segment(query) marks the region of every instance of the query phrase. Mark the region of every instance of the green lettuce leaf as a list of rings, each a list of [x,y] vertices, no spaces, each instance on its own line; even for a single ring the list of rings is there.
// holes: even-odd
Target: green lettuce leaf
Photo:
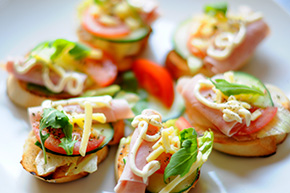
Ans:
[[[227,9],[227,3],[225,2],[217,2],[219,3],[214,3],[205,5],[204,10],[205,13],[209,15],[215,16],[218,13],[223,13],[221,14],[226,15]]]
[[[218,90],[219,90],[224,94],[227,96],[233,95],[246,94],[253,94],[264,95],[264,94],[259,88],[255,87],[254,86],[250,87],[249,86],[235,83],[230,83],[227,81],[223,79],[216,79],[214,83],[214,81],[210,79],[210,80]]]
[[[198,138],[198,144],[199,148],[198,148],[201,153],[202,153],[203,163],[206,161],[212,150],[213,144],[213,142],[214,136],[212,131],[206,131],[203,136]]]
[[[166,183],[167,179],[172,176],[180,175],[181,177],[188,173],[192,165],[196,160],[197,155],[198,151],[197,144],[197,135],[196,131],[192,128],[187,128],[189,129],[185,129],[180,132],[180,140],[181,148],[174,154],[172,156],[169,163],[165,169],[164,174],[164,182]]]

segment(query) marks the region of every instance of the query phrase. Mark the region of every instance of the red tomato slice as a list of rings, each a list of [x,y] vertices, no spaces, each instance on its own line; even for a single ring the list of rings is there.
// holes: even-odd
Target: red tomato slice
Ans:
[[[189,51],[195,56],[203,59],[204,58],[207,56],[206,50],[203,50],[192,45],[191,42],[195,37],[196,36],[192,36],[189,40],[187,44],[188,46]]]
[[[113,83],[117,76],[117,67],[110,59],[106,58],[101,61],[100,60],[88,59],[85,61],[86,69],[85,68],[86,73],[92,77],[92,78],[99,86],[104,87],[105,87]]]
[[[106,38],[120,38],[125,36],[129,34],[131,32],[130,31],[129,27],[122,22],[116,18],[118,21],[118,25],[114,26],[107,26],[103,25],[90,13],[90,9],[88,9],[83,13],[82,25],[86,31],[87,30],[90,33],[96,36]]]
[[[145,59],[138,59],[133,62],[133,71],[137,79],[140,86],[146,89],[149,93],[158,98],[163,102],[165,106],[169,108],[173,104],[174,98],[174,90],[173,81],[168,71],[164,68],[155,63]]]
[[[260,110],[262,113],[263,114],[254,121],[252,121],[249,127],[246,126],[239,130],[240,131],[236,134],[235,134],[236,136],[243,135],[248,135],[252,133],[256,132],[260,130],[268,124],[275,116],[277,112],[278,108],[276,107],[268,107],[264,109],[260,109]]]
[[[192,127],[192,126],[184,117],[180,117],[176,120],[175,125],[179,130],[180,131],[181,131],[188,128]]]
[[[171,158],[172,154],[163,152],[156,160],[159,161],[160,165],[160,169],[155,172],[158,173],[163,174],[165,170],[165,169],[167,166]]]
[[[44,144],[45,148],[46,148],[54,152],[67,155],[67,154],[63,148],[58,146],[61,142],[59,138],[57,138],[51,134],[50,135],[47,139]],[[96,138],[91,138],[89,139],[86,152],[92,151],[93,150],[99,147],[105,138],[104,136],[99,136]],[[74,139],[74,136],[76,136],[76,138],[77,142],[74,144],[73,155],[79,155],[79,152],[81,141],[80,133],[73,131],[72,135]],[[39,129],[38,125],[37,127],[32,128],[34,129],[34,132],[39,142],[40,142]],[[63,132],[59,137],[63,137],[64,136]]]

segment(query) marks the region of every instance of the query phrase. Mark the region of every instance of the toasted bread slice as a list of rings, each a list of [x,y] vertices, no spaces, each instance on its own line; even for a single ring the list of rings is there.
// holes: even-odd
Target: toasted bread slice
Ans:
[[[276,153],[277,145],[282,143],[286,138],[288,134],[286,133],[283,134],[270,136],[262,138],[258,138],[254,136],[244,137],[238,140],[232,137],[228,137],[216,130],[213,130],[214,134],[214,144],[213,148],[221,152],[228,154],[238,156],[251,157],[268,156]],[[290,104],[289,100],[282,90],[273,85],[267,84],[266,86],[271,94],[273,102],[274,102],[275,106],[281,106],[281,105],[285,108],[289,110]],[[205,131],[209,129],[195,124],[194,118],[190,117],[191,121],[197,132],[201,134]]]
[[[67,172],[69,168],[67,165],[65,165],[58,167],[55,171],[48,174],[49,175],[42,176],[38,175],[38,173],[36,167],[35,160],[37,156],[41,150],[38,146],[35,145],[36,140],[37,141],[36,137],[33,132],[34,131],[31,131],[24,145],[24,150],[21,162],[20,162],[25,170],[26,170],[39,179],[40,179],[47,182],[54,183],[63,183],[72,181],[86,176],[90,173],[86,172],[81,172],[77,174],[71,175],[66,175]],[[98,160],[98,164],[104,160],[107,157],[108,153],[108,147],[106,146],[97,152]],[[66,156],[56,156],[59,157],[68,157]],[[48,156],[51,154],[47,152]],[[57,155],[52,155],[55,156]]]
[[[40,106],[43,101],[46,100],[57,100],[71,98],[72,96],[68,94],[64,93],[57,94],[53,95],[45,95],[47,94],[40,92],[42,91],[36,92],[34,92],[27,89],[27,83],[24,82],[19,80],[15,77],[13,75],[9,75],[7,81],[7,92],[8,96],[12,102],[21,107],[27,108],[30,107],[36,106]]]

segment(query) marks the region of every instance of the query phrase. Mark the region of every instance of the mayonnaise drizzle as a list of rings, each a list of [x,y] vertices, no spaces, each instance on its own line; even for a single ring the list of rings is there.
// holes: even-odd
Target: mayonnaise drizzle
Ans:
[[[136,141],[133,146],[132,151],[130,151],[129,156],[130,163],[130,167],[133,173],[143,178],[143,182],[146,183],[147,183],[149,175],[150,176],[160,168],[160,164],[159,162],[155,160],[151,161],[144,166],[142,170],[138,169],[135,162],[135,158],[138,150],[143,140],[144,139],[149,141],[153,141],[158,139],[160,137],[160,133],[158,133],[152,136],[148,136],[146,133],[148,129],[148,122],[144,120],[136,120],[136,122],[134,118],[132,125],[134,125],[138,124],[137,130],[138,128],[139,134],[136,140]]]
[[[43,63],[42,68],[43,68],[42,75],[42,79],[45,87],[46,87],[50,90],[56,93],[60,93],[61,92],[66,88],[68,93],[72,95],[77,95],[81,94],[84,89],[85,78],[80,75],[82,74],[75,72],[66,72],[62,67],[55,65],[44,65]],[[45,61],[40,62],[37,59],[33,57],[25,62],[21,66],[19,61],[14,63],[14,67],[17,73],[22,74],[24,74],[31,70],[37,63],[37,62],[41,63]],[[53,71],[60,76],[57,84],[54,84],[51,79],[49,73],[50,75],[50,70],[54,70]]]
[[[207,54],[213,58],[220,60],[222,60],[228,57],[232,53],[233,49],[237,46],[244,40],[246,33],[246,27],[244,23],[245,22],[239,22],[239,30],[236,34],[228,32],[223,32],[216,36],[214,41],[214,45],[211,44],[208,48],[207,50]]]

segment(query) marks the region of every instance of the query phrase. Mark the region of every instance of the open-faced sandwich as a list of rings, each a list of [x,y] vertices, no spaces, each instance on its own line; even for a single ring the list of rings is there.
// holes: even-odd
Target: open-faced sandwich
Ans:
[[[113,61],[103,51],[96,49],[91,49],[81,44],[62,39],[58,39],[53,41],[48,41],[41,43],[30,51],[22,60],[11,60],[7,62],[6,67],[10,75],[9,75],[7,83],[7,92],[10,99],[18,105],[24,107],[37,106],[41,104],[41,102],[47,99],[56,100],[65,99],[80,96],[88,90],[106,86],[112,84],[117,75],[117,68]]]
[[[184,75],[194,75],[201,72],[207,76],[211,76],[215,74],[222,73],[231,70],[238,70],[248,61],[253,54],[256,48],[269,33],[269,28],[263,19],[263,15],[259,12],[254,12],[247,7],[240,7],[239,12],[231,12],[227,11],[227,3],[220,3],[216,4],[211,4],[204,7],[204,14],[197,15],[181,23],[174,34],[173,41],[174,50],[170,51],[166,60],[166,66],[174,77],[176,79]]]
[[[93,47],[99,48],[108,52],[114,57],[117,63],[118,69],[122,71],[130,69],[133,57],[140,53],[146,44],[149,36],[152,31],[150,25],[157,17],[157,3],[153,0],[149,0],[145,1],[141,0],[84,0],[79,8],[79,15],[81,22],[78,32],[79,40]]]
[[[223,74],[219,74],[209,79],[200,74],[197,75],[192,78],[182,78],[178,80],[177,90],[182,94],[186,104],[186,111],[188,116],[196,130],[200,135],[210,129],[214,132],[214,148],[222,152],[238,156],[263,156],[275,154],[278,144],[282,143],[285,139],[290,131],[290,115],[289,111],[290,105],[289,100],[280,89],[272,85],[265,85],[257,78],[249,74],[242,72],[236,72],[230,71]]]
[[[118,143],[120,139],[120,132],[124,131],[124,124],[123,119],[132,118],[134,115],[129,107],[128,103],[124,100],[118,99],[113,99],[109,96],[104,96],[100,97],[87,97],[56,101],[47,100],[42,103],[42,106],[29,108],[28,111],[32,128],[24,146],[24,150],[21,162],[23,168],[36,177],[47,182],[60,183],[72,181],[88,175],[88,174],[97,171],[97,164],[104,160],[107,156],[108,150],[107,144]]]
[[[172,120],[162,123],[161,116],[157,111],[147,109],[133,119],[132,126],[136,128],[132,135],[126,138],[122,138],[117,153],[115,163],[115,173],[118,183],[115,188],[115,192],[119,193],[122,192],[130,193],[137,192],[159,192],[163,193],[174,192],[187,192],[195,185],[199,178],[201,166],[207,159],[212,149],[213,141],[213,133],[207,130],[202,137],[198,137],[196,132],[183,117],[176,120]]]

